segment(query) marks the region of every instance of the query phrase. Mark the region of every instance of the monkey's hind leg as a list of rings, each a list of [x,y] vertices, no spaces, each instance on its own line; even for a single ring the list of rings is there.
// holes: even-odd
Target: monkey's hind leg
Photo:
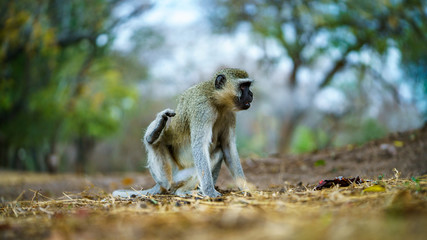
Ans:
[[[202,194],[200,190],[197,190],[197,186],[199,182],[195,168],[186,168],[188,169],[181,170],[176,173],[173,178],[175,183],[181,183],[179,187],[175,191],[175,195],[182,196],[200,194]],[[223,156],[222,149],[219,147],[212,151],[211,156],[212,171],[213,183],[215,184],[219,175],[219,174],[223,160]]]
[[[214,185],[216,184],[221,168],[223,160],[223,153],[221,148],[217,148],[211,153],[211,157],[212,173],[213,181]]]
[[[159,113],[158,113],[156,118],[148,127],[144,136],[144,140],[143,140],[146,145],[148,144],[152,144],[159,140],[161,134],[167,123],[170,118],[175,116],[176,114],[173,110],[169,109],[166,109]]]
[[[157,184],[151,189],[138,191],[130,190],[117,190],[112,193],[113,197],[118,197],[125,198],[158,194],[166,192],[170,188],[172,181],[172,169],[170,157],[170,154],[167,148],[161,141],[161,135],[169,119],[175,115],[174,111],[170,109],[166,109],[159,113],[158,113],[156,118],[148,127],[143,139],[143,141],[146,146],[148,157],[148,165],[150,172]]]
[[[171,117],[175,116],[175,112],[170,109],[166,109],[159,113],[158,113],[156,118],[148,127],[143,140],[145,144],[147,152],[147,156],[148,166],[150,172],[153,178],[160,187],[167,191],[171,189],[173,182],[173,177],[172,177],[175,166],[176,167],[173,161],[170,149],[162,139],[162,134],[167,122]]]
[[[198,193],[196,189],[197,186],[199,181],[196,174],[197,174],[195,168],[188,168],[181,170],[177,171],[173,177],[175,185],[173,190],[173,194],[177,195],[182,197],[188,195],[194,195]]]

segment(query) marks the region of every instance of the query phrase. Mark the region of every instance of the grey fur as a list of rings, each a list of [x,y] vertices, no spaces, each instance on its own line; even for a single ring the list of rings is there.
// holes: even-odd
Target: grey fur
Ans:
[[[209,81],[203,82],[185,91],[180,97],[176,111],[170,109],[166,109],[157,114],[156,118],[148,127],[143,139],[147,151],[149,171],[157,184],[152,188],[142,191],[133,191],[119,190],[114,192],[112,196],[121,197],[148,195],[163,193],[169,193],[179,195],[194,194],[198,185],[201,195],[212,197],[217,197],[221,195],[214,187],[223,161],[225,163],[234,179],[238,183],[245,182],[245,178],[240,161],[236,146],[235,131],[235,125],[236,119],[235,112],[240,110],[235,102],[236,96],[240,96],[239,87],[242,82],[252,81],[244,71],[236,69],[225,69],[220,71]],[[224,85],[218,90],[215,81],[218,75],[224,75]],[[243,191],[245,186],[239,186]]]

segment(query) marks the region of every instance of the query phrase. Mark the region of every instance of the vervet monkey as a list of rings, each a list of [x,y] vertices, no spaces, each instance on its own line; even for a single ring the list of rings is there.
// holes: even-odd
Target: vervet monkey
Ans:
[[[153,188],[141,191],[118,190],[113,192],[114,197],[125,197],[166,193],[181,195],[192,194],[198,185],[203,196],[217,197],[222,195],[214,188],[223,161],[226,164],[233,178],[241,190],[247,190],[246,182],[236,146],[235,128],[237,111],[246,110],[250,107],[253,100],[253,93],[249,90],[253,80],[249,78],[247,72],[237,69],[227,68],[217,72],[211,80],[199,83],[185,91],[179,98],[177,110],[166,109],[157,114],[156,118],[148,127],[143,139],[148,155],[148,168],[156,183]]]

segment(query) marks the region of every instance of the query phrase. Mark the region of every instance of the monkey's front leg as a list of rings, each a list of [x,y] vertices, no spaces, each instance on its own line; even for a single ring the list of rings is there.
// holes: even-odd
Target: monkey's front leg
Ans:
[[[215,190],[213,180],[210,164],[209,144],[212,134],[211,130],[207,132],[203,131],[193,131],[191,134],[191,139],[192,151],[194,162],[195,168],[196,168],[201,190],[204,195],[210,197],[218,197],[222,195],[219,192]],[[203,130],[207,128],[200,127],[200,130]]]
[[[252,187],[246,180],[240,160],[237,149],[235,136],[234,129],[230,129],[228,136],[225,137],[222,142],[222,148],[224,156],[225,163],[231,174],[233,178],[240,190],[245,191],[250,191]]]

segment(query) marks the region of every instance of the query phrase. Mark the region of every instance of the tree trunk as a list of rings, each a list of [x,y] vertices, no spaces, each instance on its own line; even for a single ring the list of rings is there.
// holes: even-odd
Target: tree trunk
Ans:
[[[297,111],[293,110],[289,116],[283,120],[280,129],[279,147],[278,151],[280,155],[283,155],[289,152],[291,145],[292,139],[294,132],[305,113],[304,111]]]
[[[47,171],[52,174],[57,173],[59,165],[59,158],[56,149],[56,141],[54,137],[53,136],[49,145],[49,151],[46,155],[44,160]]]
[[[46,155],[44,161],[45,159],[45,164],[47,169],[49,173],[57,173],[60,161],[57,151],[57,146],[59,131],[61,125],[63,120],[61,119],[56,121],[54,127],[54,131],[50,137],[49,146],[49,151]]]
[[[286,116],[282,120],[280,128],[280,132],[278,150],[278,154],[284,154],[288,152],[290,145],[294,129],[298,123],[295,120],[296,111],[295,108],[295,95],[294,93],[297,86],[297,73],[299,69],[301,63],[299,57],[292,58],[293,63],[293,67],[288,81],[289,85],[288,86],[291,92],[291,101],[288,107],[290,109]]]
[[[88,158],[95,145],[95,142],[93,138],[86,136],[79,136],[76,140],[75,142],[77,151],[76,170],[77,173],[84,173]]]
[[[1,168],[5,168],[9,167],[8,164],[8,157],[9,144],[8,144],[6,139],[0,137],[0,166]]]
[[[288,119],[283,120],[280,129],[279,147],[278,151],[280,155],[281,155],[285,154],[289,152],[293,133],[295,128],[296,128],[296,122],[290,118]]]

